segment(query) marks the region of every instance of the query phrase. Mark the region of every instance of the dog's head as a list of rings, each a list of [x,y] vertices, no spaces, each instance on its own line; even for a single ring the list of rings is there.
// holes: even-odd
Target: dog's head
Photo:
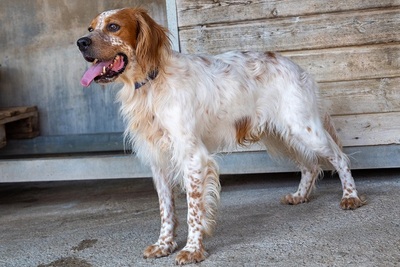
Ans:
[[[85,60],[92,63],[92,66],[87,70],[82,78],[81,83],[84,86],[89,86],[93,80],[99,83],[107,83],[115,81],[117,79],[126,83],[133,83],[137,79],[142,79],[148,76],[150,72],[160,70],[162,63],[164,53],[170,50],[170,43],[167,34],[167,30],[160,26],[149,16],[145,10],[136,8],[125,8],[123,9],[106,11],[98,15],[91,23],[88,29],[89,33],[77,40],[77,44]]]

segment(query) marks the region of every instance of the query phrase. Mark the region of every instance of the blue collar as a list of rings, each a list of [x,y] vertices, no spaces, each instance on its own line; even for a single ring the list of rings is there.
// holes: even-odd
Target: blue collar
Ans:
[[[148,81],[153,80],[156,78],[159,72],[157,69],[152,71],[151,71],[146,79],[142,82],[135,82],[135,90],[138,89],[147,83]]]

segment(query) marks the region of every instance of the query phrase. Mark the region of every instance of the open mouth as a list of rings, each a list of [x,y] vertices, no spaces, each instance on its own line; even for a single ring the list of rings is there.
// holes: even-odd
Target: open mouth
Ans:
[[[113,59],[105,61],[100,60],[95,58],[85,57],[85,61],[86,60],[93,63],[93,64],[84,74],[81,80],[81,84],[87,88],[93,81],[100,83],[108,83],[114,81],[120,74],[124,72],[125,69],[128,62],[127,56],[121,53],[116,55]]]

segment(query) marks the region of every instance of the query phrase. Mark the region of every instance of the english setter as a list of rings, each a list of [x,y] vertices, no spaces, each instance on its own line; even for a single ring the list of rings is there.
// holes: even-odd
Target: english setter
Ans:
[[[364,204],[358,196],[350,169],[348,157],[343,153],[330,116],[321,111],[317,85],[307,72],[287,58],[273,52],[229,52],[218,55],[189,55],[172,51],[166,29],[156,23],[142,8],[125,8],[101,13],[90,24],[88,34],[78,40],[77,44],[85,59],[92,64],[81,80],[82,86],[89,86],[93,80],[99,83],[122,82],[123,86],[117,96],[121,104],[121,113],[126,123],[125,135],[142,161],[151,167],[155,186],[159,197],[161,220],[161,229],[158,241],[144,250],[145,258],[168,256],[176,250],[178,244],[174,241],[177,222],[174,209],[173,188],[179,185],[186,191],[188,207],[188,233],[187,244],[176,256],[176,264],[184,264],[203,261],[207,255],[203,243],[203,236],[212,232],[220,196],[220,187],[218,167],[213,155],[217,150],[235,148],[238,144],[245,145],[255,142],[264,142],[269,153],[289,156],[301,169],[301,180],[297,192],[284,196],[283,203],[296,204],[306,202],[321,170],[320,164],[327,163],[337,171],[342,184],[343,194],[340,205],[344,209],[356,209]]]

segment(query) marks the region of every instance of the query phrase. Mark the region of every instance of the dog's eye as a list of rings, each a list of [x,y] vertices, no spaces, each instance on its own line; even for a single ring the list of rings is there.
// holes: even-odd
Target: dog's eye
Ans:
[[[111,23],[111,25],[110,23],[107,27],[109,31],[114,32],[118,31],[120,28],[120,26],[116,24]]]
[[[94,29],[91,27],[89,27],[88,30],[90,32],[92,32]]]

